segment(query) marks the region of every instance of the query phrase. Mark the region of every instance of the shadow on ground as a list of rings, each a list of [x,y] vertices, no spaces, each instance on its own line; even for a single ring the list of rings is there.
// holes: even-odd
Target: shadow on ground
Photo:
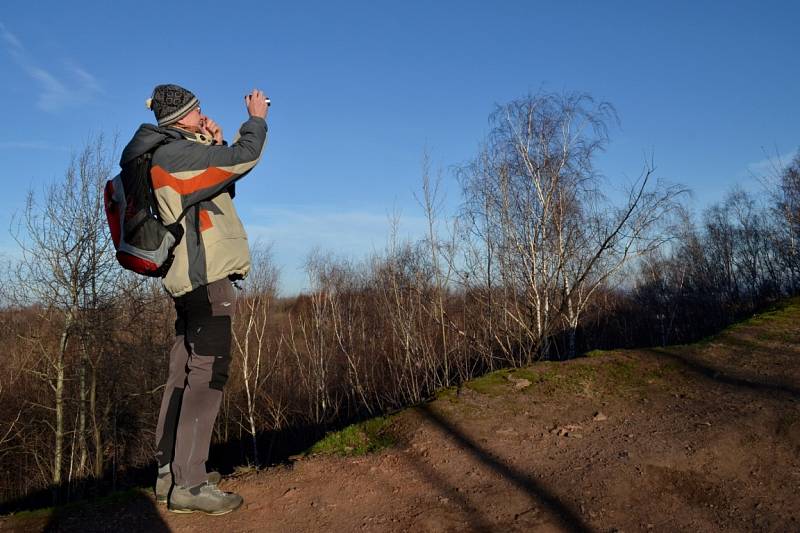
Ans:
[[[19,512],[10,523],[0,523],[0,531],[170,531],[159,515],[152,493],[156,475],[156,466],[154,462],[116,472],[108,469],[101,480],[67,483],[38,490],[0,504],[0,516]],[[366,414],[344,423],[327,426],[296,426],[277,431],[259,433],[257,438],[258,452],[262,466],[285,464],[290,457],[306,450],[329,431],[335,431],[350,423],[361,421],[370,417]],[[212,444],[207,467],[229,476],[241,467],[250,468],[253,463],[252,440],[248,437]],[[115,523],[115,508],[124,508],[125,519]]]
[[[575,510],[563,502],[549,489],[530,475],[498,460],[489,452],[439,414],[430,408],[430,404],[424,404],[418,408],[420,413],[434,426],[452,438],[475,459],[501,476],[527,494],[533,505],[543,507],[564,530],[575,532],[592,531]],[[468,502],[465,497],[447,485],[446,481],[433,472],[427,471],[422,473],[437,485],[443,488],[462,504],[476,530],[483,531],[493,531],[479,511]]]
[[[118,502],[110,502],[104,499],[100,501],[81,505],[66,505],[55,509],[42,530],[48,532],[75,532],[88,533],[113,531],[118,532],[139,532],[166,533],[172,531],[161,517],[154,501],[149,495],[139,490],[133,490],[115,496]],[[116,505],[125,507],[125,513],[113,513]]]
[[[743,375],[739,372],[734,373],[723,368],[716,367],[696,356],[689,354],[681,353],[665,348],[651,348],[646,350],[641,350],[663,358],[668,358],[678,363],[684,368],[714,381],[757,391],[776,393],[782,393],[792,396],[795,400],[800,400],[800,387],[778,381],[768,381]]]

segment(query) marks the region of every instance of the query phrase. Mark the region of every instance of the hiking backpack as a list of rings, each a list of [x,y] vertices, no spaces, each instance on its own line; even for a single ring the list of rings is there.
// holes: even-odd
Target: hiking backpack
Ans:
[[[123,165],[120,173],[106,183],[104,194],[106,214],[118,261],[124,268],[146,276],[157,277],[164,277],[173,261],[173,250],[183,236],[183,229],[180,223],[186,211],[184,211],[173,224],[165,225],[160,219],[150,178],[150,171],[155,147],[146,153],[137,157]]]

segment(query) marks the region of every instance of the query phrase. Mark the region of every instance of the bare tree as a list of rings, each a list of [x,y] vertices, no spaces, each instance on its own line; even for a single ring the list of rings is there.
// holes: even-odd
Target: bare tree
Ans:
[[[93,362],[87,343],[87,316],[107,303],[113,291],[117,270],[106,226],[102,192],[104,181],[109,178],[114,167],[112,160],[113,146],[109,149],[101,135],[88,141],[85,147],[67,168],[63,181],[48,186],[40,198],[32,189],[28,195],[25,210],[12,233],[22,252],[13,293],[14,301],[24,305],[34,303],[42,305],[42,319],[58,322],[61,332],[57,347],[52,348],[34,339],[30,339],[39,350],[44,367],[36,372],[52,389],[54,415],[52,457],[50,468],[52,484],[58,485],[62,481],[65,439],[67,432],[65,416],[65,387],[71,350],[79,354],[79,392],[76,440],[79,451],[79,467],[83,470],[87,461],[86,436],[87,385],[86,372]]]
[[[627,200],[624,206],[599,208],[595,203],[584,209],[585,216],[577,216],[569,223],[575,226],[568,232],[558,231],[569,236],[559,239],[558,253],[563,257],[564,268],[562,275],[563,291],[559,299],[563,302],[560,311],[568,328],[568,357],[575,356],[575,337],[581,316],[599,288],[607,286],[611,283],[618,285],[624,280],[615,277],[630,261],[657,250],[670,239],[673,232],[665,226],[680,208],[679,199],[686,191],[680,187],[657,183],[652,187],[651,178],[654,171],[652,164],[648,164],[640,178],[627,192]]]
[[[245,392],[245,401],[244,414],[247,424],[245,428],[251,438],[254,461],[257,467],[260,463],[258,453],[257,438],[258,425],[257,421],[259,400],[264,392],[264,385],[275,370],[278,359],[273,351],[279,350],[281,346],[267,335],[272,305],[277,293],[278,272],[272,260],[270,248],[257,245],[251,250],[252,266],[243,291],[237,299],[237,310],[233,332],[234,344],[240,356],[239,364]]]
[[[534,357],[548,355],[551,337],[558,328],[560,319],[566,322],[571,331],[570,352],[574,351],[574,333],[581,315],[596,289],[606,283],[631,257],[645,252],[658,244],[659,239],[650,232],[673,207],[681,189],[651,183],[652,167],[646,168],[642,178],[630,189],[626,205],[614,208],[602,195],[600,177],[594,166],[594,157],[607,143],[607,121],[617,119],[612,107],[583,94],[540,94],[511,102],[496,111],[490,121],[492,128],[486,148],[465,172],[465,190],[473,196],[468,199],[469,222],[482,225],[474,232],[491,245],[499,284],[503,289],[500,332],[495,338],[514,364],[528,364]]]
[[[458,351],[463,345],[463,340],[467,335],[462,325],[457,324],[447,312],[446,307],[457,270],[458,239],[458,217],[452,218],[452,226],[447,224],[444,233],[440,226],[444,224],[442,217],[444,198],[441,188],[442,178],[440,173],[432,180],[430,157],[426,150],[423,155],[422,168],[422,196],[415,196],[425,215],[427,226],[427,233],[423,243],[427,251],[431,282],[431,294],[425,298],[428,313],[437,325],[439,338],[435,349],[439,350],[442,361],[441,380],[436,384],[437,388],[449,386],[456,373],[459,382],[464,381],[469,373],[468,357]]]
[[[331,325],[331,301],[335,296],[328,289],[325,277],[325,267],[329,260],[327,256],[316,250],[308,255],[306,268],[312,287],[312,292],[307,298],[308,306],[296,314],[289,323],[289,330],[286,337],[286,344],[294,358],[301,383],[306,394],[308,419],[315,425],[323,425],[336,415],[339,405],[337,394],[333,386],[337,368],[335,340]]]
[[[779,256],[789,277],[787,281],[791,293],[797,293],[800,289],[800,151],[792,161],[777,172],[776,186],[772,190],[773,208],[778,221],[777,244],[778,249],[784,251]]]

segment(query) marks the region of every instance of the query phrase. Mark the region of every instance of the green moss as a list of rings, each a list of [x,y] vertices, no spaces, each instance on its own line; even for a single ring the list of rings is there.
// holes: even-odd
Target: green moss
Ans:
[[[22,511],[14,513],[9,516],[9,520],[13,521],[16,520],[27,520],[49,518],[56,508],[52,507],[48,507],[39,509]]]
[[[585,392],[596,381],[597,369],[592,366],[579,365],[575,364],[567,368],[565,373],[563,386],[570,392],[575,393]]]
[[[515,369],[510,372],[510,377],[517,379],[526,379],[532,383],[534,383],[538,378],[539,374],[530,368],[522,368],[520,369]]]
[[[464,385],[472,390],[481,394],[492,396],[497,396],[502,394],[507,391],[510,383],[507,378],[510,372],[510,369],[502,369],[485,375],[481,377],[468,381]]]
[[[526,379],[531,382],[533,386],[522,389],[527,394],[542,394],[551,395],[562,392],[571,393],[578,393],[585,392],[595,380],[597,373],[596,368],[574,361],[569,363],[549,362],[541,362],[532,367],[513,370],[510,374],[513,378]]]
[[[458,400],[457,395],[457,387],[454,386],[438,390],[435,394],[435,398],[438,400],[445,400],[455,404]]]
[[[592,380],[596,377],[597,373],[597,368],[594,366],[579,365],[577,364],[571,367],[568,372],[571,378],[575,380]]]
[[[659,366],[644,373],[645,380],[659,380],[670,377],[680,371],[682,367],[681,363],[674,361],[670,361],[660,364]]]
[[[796,297],[779,302],[768,309],[750,318],[729,326],[719,333],[702,339],[691,345],[679,345],[675,347],[690,348],[704,348],[713,343],[729,344],[735,348],[753,350],[764,349],[759,344],[744,337],[751,336],[757,340],[778,341],[791,343],[800,341],[800,335],[797,331],[796,325],[800,319],[800,298]]]
[[[546,384],[553,384],[561,381],[562,376],[554,369],[544,369],[538,373],[534,382]]]
[[[617,386],[628,387],[642,385],[644,381],[643,374],[640,372],[638,364],[634,361],[626,360],[615,360],[604,366],[604,371],[610,382]]]
[[[363,455],[384,449],[394,445],[395,441],[390,429],[391,417],[377,417],[366,421],[348,426],[339,431],[329,433],[307,450],[306,454],[356,456]]]
[[[795,323],[800,313],[800,298],[794,298],[779,303],[764,312],[758,314],[749,319],[743,321],[732,327],[743,327],[766,324],[789,325]]]

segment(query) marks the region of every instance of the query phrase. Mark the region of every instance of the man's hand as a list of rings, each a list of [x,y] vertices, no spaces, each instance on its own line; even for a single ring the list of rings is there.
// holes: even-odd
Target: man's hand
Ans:
[[[203,121],[201,122],[200,127],[203,134],[213,138],[216,144],[222,144],[223,140],[223,135],[221,127],[217,125],[215,121],[209,117],[205,117]]]
[[[255,88],[250,94],[245,96],[245,102],[248,112],[252,116],[257,116],[266,119],[268,108],[266,101],[266,97],[263,92]]]

